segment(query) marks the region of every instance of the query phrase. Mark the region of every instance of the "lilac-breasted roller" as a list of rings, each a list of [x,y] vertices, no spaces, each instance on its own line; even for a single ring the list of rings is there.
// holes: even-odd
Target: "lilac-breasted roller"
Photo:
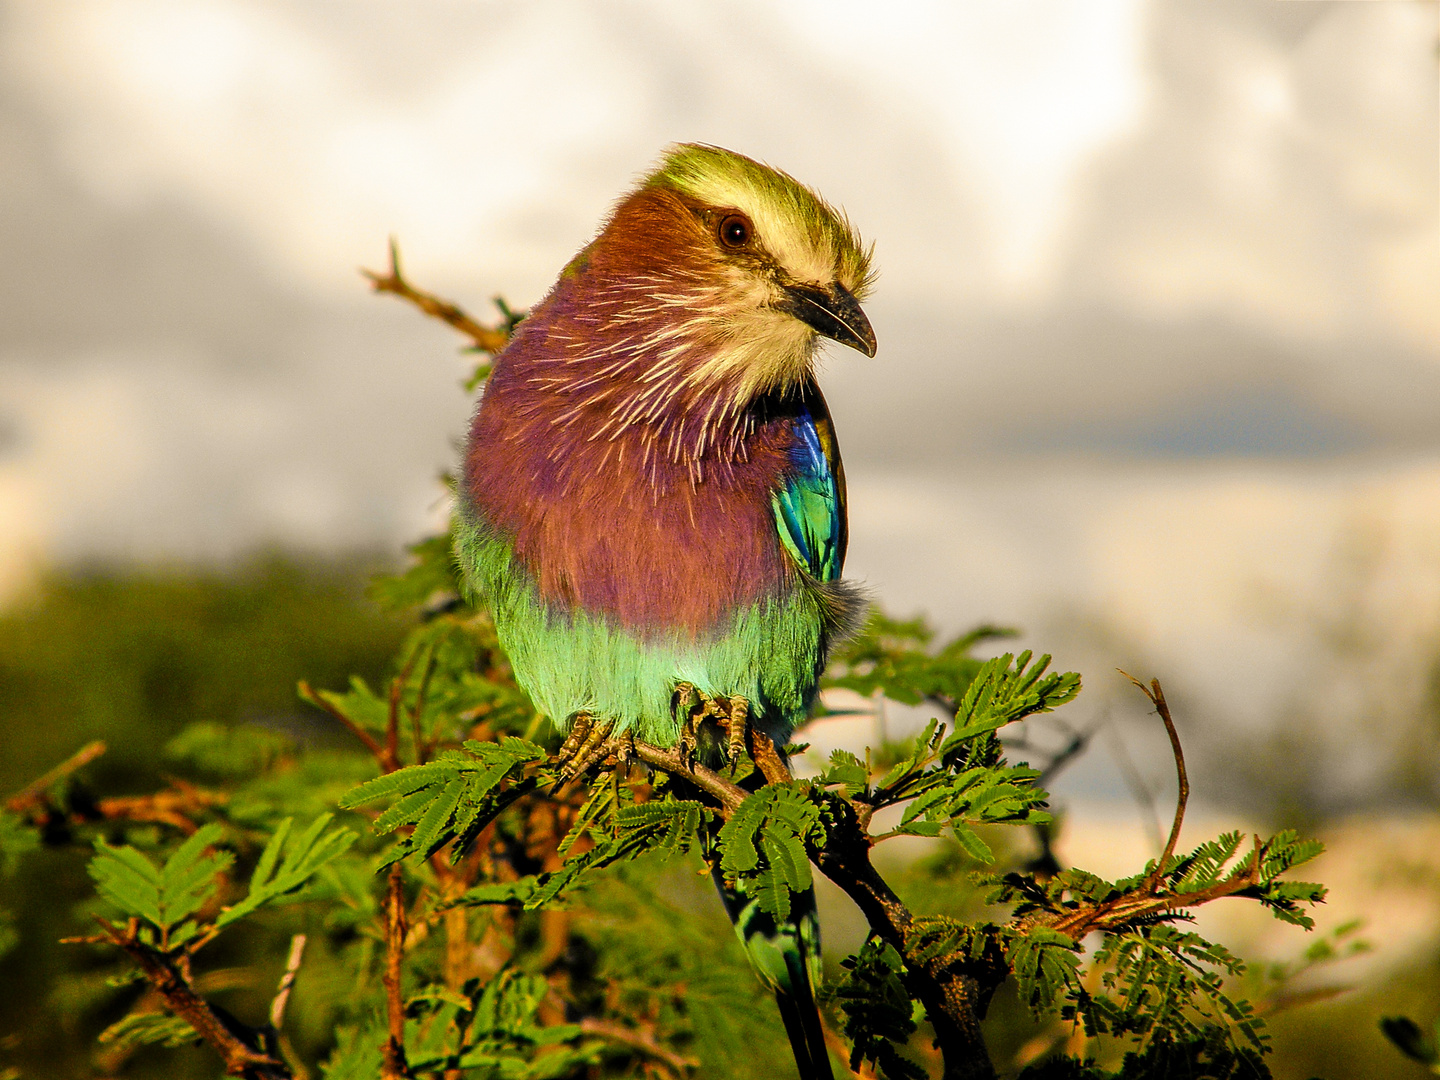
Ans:
[[[599,233],[568,265],[499,355],[471,426],[459,495],[457,554],[469,582],[489,607],[518,681],[541,710],[591,748],[603,732],[671,747],[687,736],[676,696],[696,695],[734,721],[748,721],[783,747],[812,704],[829,646],[853,624],[861,605],[854,589],[841,580],[847,537],[845,481],[830,416],[814,377],[818,340],[828,337],[874,356],[876,339],[860,304],[871,281],[870,254],[843,215],[790,176],[731,151],[681,144],[618,205]],[[721,889],[757,973],[776,993],[803,1077],[831,1076],[811,992],[820,957],[812,896],[794,898],[793,925],[778,925],[743,895]]]

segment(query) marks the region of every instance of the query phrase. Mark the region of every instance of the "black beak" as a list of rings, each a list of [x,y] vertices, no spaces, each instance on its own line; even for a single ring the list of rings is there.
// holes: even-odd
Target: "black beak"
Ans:
[[[868,357],[874,357],[877,347],[874,332],[868,319],[854,295],[837,282],[826,289],[811,285],[799,284],[783,286],[785,297],[776,306],[802,321],[822,335],[859,350]]]

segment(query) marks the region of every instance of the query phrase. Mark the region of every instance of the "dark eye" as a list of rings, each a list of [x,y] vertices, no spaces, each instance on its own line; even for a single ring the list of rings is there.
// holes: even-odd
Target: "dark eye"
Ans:
[[[718,228],[718,237],[721,243],[728,248],[737,249],[745,246],[749,243],[752,231],[750,221],[742,214],[731,214],[722,219]]]

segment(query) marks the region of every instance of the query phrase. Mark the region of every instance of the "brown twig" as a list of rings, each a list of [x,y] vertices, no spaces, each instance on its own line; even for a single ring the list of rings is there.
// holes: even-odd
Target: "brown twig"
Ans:
[[[727,817],[737,809],[749,793],[719,774],[699,763],[686,761],[678,747],[664,749],[637,741],[634,745],[635,756],[652,766],[688,779],[696,786],[719,801],[724,812]]]
[[[375,292],[393,294],[415,305],[427,315],[439,319],[470,338],[478,350],[494,354],[501,352],[508,340],[508,333],[502,329],[484,326],[473,319],[457,305],[411,286],[402,274],[397,240],[393,237],[389,240],[390,267],[388,273],[381,274],[362,268],[360,272],[371,281]]]
[[[405,679],[408,675],[409,669],[408,664],[405,673],[392,679],[389,691],[386,737],[381,765],[384,772],[392,772],[400,768],[398,751],[399,735],[399,724],[401,708],[401,698]]]
[[[658,1043],[651,1034],[624,1026],[618,1023],[591,1017],[580,1019],[579,1026],[583,1032],[635,1049],[665,1066],[675,1075],[683,1076],[700,1065],[700,1061],[682,1057]]]
[[[276,995],[272,1001],[269,1015],[271,1027],[278,1032],[283,1026],[284,1017],[290,994],[302,962],[307,938],[303,933],[292,936],[290,950],[285,971],[281,979]]]
[[[1121,671],[1123,675],[1145,694],[1164,723],[1171,745],[1177,772],[1177,803],[1170,833],[1162,853],[1146,883],[1145,889],[1152,893],[1157,888],[1174,853],[1181,829],[1190,791],[1182,747],[1159,680],[1153,678],[1148,688],[1128,673]]]
[[[1155,867],[1137,888],[1104,903],[1083,906],[1059,915],[1030,917],[1020,922],[1047,926],[1079,941],[1091,932],[1114,929],[1142,919],[1197,906],[1242,892],[1259,884],[1262,878],[1263,846],[1259,836],[1253,836],[1253,851],[1244,868],[1203,889],[1182,893],[1160,891],[1160,886],[1178,843],[1190,790],[1181,743],[1159,680],[1153,679],[1148,687],[1127,673],[1121,671],[1152,703],[1166,728],[1177,769],[1177,801],[1170,834]]]
[[[297,934],[292,937],[286,969],[282,977],[275,997],[272,1001],[269,1017],[271,1030],[280,1054],[289,1065],[297,1080],[309,1080],[310,1075],[289,1037],[282,1029],[289,997],[303,959],[307,935]]]
[[[423,737],[421,719],[430,683],[436,666],[436,648],[431,647],[426,664],[417,688],[416,699],[410,711],[415,751],[415,764],[425,764],[431,751]]]
[[[761,731],[749,729],[751,757],[769,784],[785,784],[793,779],[788,766],[771,739]]]
[[[284,1063],[262,1049],[263,1034],[222,1019],[194,990],[168,957],[139,940],[137,920],[132,919],[126,928],[122,929],[97,916],[96,920],[104,930],[106,940],[124,950],[139,966],[149,982],[173,1013],[184,1020],[224,1058],[227,1075],[253,1080],[293,1080],[293,1073]]]
[[[356,736],[377,761],[383,763],[385,756],[385,750],[373,736],[358,725],[354,720],[312,688],[308,682],[302,680],[298,686],[299,695],[305,700],[326,712],[340,722]]]
[[[87,744],[69,758],[51,769],[6,800],[5,807],[14,813],[23,813],[32,806],[46,801],[46,793],[53,784],[70,775],[85,765],[106,753],[108,745],[100,739]]]
[[[384,1046],[382,1080],[407,1080],[411,1076],[404,1048],[404,1005],[401,981],[406,928],[406,922],[403,898],[403,879],[400,863],[395,863],[390,867],[386,903],[386,966],[383,979],[387,1002],[388,1036]]]
[[[1263,848],[1259,837],[1255,835],[1252,854],[1244,869],[1206,888],[1187,893],[1156,892],[1147,886],[1098,905],[1082,907],[1053,920],[1045,919],[1033,920],[1038,924],[1046,925],[1079,941],[1091,932],[1113,929],[1147,917],[1197,906],[1241,892],[1260,883]]]
[[[195,818],[206,810],[225,804],[228,800],[228,794],[200,788],[181,780],[172,778],[170,789],[143,796],[113,797],[99,800],[94,805],[95,814],[103,820],[126,820],[167,824],[189,835],[194,833],[198,827]]]

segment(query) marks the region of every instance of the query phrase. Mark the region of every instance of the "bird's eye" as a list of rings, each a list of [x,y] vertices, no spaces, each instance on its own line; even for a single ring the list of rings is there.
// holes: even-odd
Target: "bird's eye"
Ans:
[[[733,249],[743,248],[749,243],[752,231],[750,221],[742,214],[730,214],[723,218],[718,227],[718,238],[725,247]]]

